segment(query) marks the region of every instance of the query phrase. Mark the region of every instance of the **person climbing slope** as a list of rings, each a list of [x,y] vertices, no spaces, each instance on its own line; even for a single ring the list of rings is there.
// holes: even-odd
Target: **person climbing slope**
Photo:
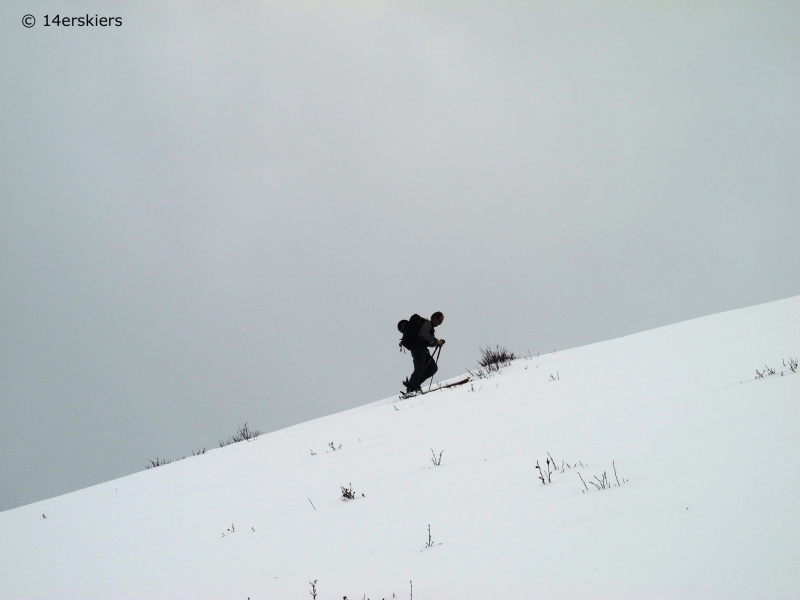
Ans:
[[[406,394],[421,391],[422,382],[432,377],[439,368],[429,352],[428,347],[440,347],[445,343],[445,339],[437,339],[435,335],[435,328],[441,325],[444,320],[443,312],[437,311],[432,314],[429,320],[423,319],[415,314],[407,321],[400,321],[397,329],[404,334],[400,345],[409,349],[412,355],[414,370],[411,376],[402,383],[406,388]]]

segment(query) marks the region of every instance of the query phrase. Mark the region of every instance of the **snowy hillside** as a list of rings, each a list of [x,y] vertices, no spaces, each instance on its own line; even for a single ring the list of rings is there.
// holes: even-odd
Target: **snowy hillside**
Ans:
[[[800,356],[800,296],[772,303],[707,317],[601,343],[517,361],[492,378],[405,401],[390,398],[50,500],[0,513],[0,597],[18,599],[307,599],[315,579],[318,600],[401,598],[422,600],[572,598],[800,598],[800,376],[783,363]],[[536,461],[546,472],[549,455],[559,468],[543,485]],[[342,486],[353,486],[355,500],[342,501]],[[605,472],[610,489],[596,489]],[[441,456],[441,465],[433,465],[431,449]],[[433,545],[427,548],[429,524]]]

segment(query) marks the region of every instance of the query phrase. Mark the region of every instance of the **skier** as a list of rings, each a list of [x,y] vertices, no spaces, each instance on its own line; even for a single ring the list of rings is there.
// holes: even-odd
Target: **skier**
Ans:
[[[421,391],[421,383],[432,376],[437,372],[438,367],[428,350],[428,347],[440,347],[445,343],[445,339],[436,339],[435,334],[435,328],[442,324],[444,320],[443,312],[437,311],[432,314],[430,320],[422,320],[414,342],[408,346],[413,358],[414,371],[410,377],[403,382],[407,394]]]

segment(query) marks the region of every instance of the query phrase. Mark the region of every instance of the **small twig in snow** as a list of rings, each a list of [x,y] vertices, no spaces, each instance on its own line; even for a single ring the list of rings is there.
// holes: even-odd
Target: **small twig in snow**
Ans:
[[[318,580],[314,580],[313,582],[309,582],[309,583],[311,587],[311,591],[309,592],[313,599],[316,600],[317,595],[316,586]]]
[[[537,460],[535,468],[539,471],[539,479],[541,480],[542,484],[546,484],[547,483],[544,477],[544,475],[538,462]]]

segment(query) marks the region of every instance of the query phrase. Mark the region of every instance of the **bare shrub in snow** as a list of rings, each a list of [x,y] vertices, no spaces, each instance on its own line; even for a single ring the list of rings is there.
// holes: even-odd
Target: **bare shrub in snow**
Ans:
[[[506,348],[496,345],[494,349],[487,345],[487,348],[480,348],[481,358],[478,362],[481,367],[488,367],[492,365],[498,365],[500,368],[508,365],[518,357],[513,352],[509,352]]]
[[[149,469],[169,464],[173,461],[172,460],[166,459],[161,459],[157,457],[155,460],[150,460],[150,464],[145,469]]]
[[[313,582],[309,582],[309,583],[311,587],[311,591],[309,592],[313,599],[316,600],[317,596],[316,585],[318,580],[314,580]]]
[[[558,371],[557,371],[555,376],[551,373],[549,377],[549,381],[555,381],[560,380],[560,375]]]
[[[328,445],[331,449],[333,451],[335,451],[342,448],[342,444],[338,444],[338,448],[332,440]]]
[[[431,447],[432,456],[431,461],[435,467],[441,465],[443,450],[439,452],[438,459],[434,450]]]
[[[599,490],[602,489],[607,489],[611,487],[610,481],[607,478],[607,473],[604,471],[601,479],[595,476],[594,479],[598,482],[596,483],[590,479],[589,483],[590,483]]]
[[[759,379],[767,377],[776,374],[776,370],[765,365],[763,372],[756,369],[756,375],[755,379]]]
[[[581,461],[576,461],[571,465],[567,462],[562,460],[560,467],[548,451],[545,468],[541,466],[538,460],[537,461],[535,467],[539,472],[539,480],[545,485],[552,482],[552,475],[555,473],[565,473],[567,469],[573,469],[579,465],[584,466]]]
[[[777,369],[765,365],[764,369],[760,372],[757,368],[755,371],[755,379],[760,379],[777,374]],[[792,373],[798,373],[798,360],[789,356],[788,362],[784,359],[782,359],[783,366],[788,368]],[[780,371],[781,376],[785,375],[785,371]]]
[[[499,372],[499,368],[494,368],[478,367],[473,370],[468,368],[467,371],[472,378],[477,379],[487,379],[491,377],[496,373]]]
[[[237,432],[232,436],[224,440],[219,440],[219,447],[224,447],[231,444],[254,439],[263,434],[263,432],[259,430],[249,428],[246,421],[245,424],[241,426],[237,426]]]
[[[628,480],[623,477],[621,482],[615,466],[615,461],[612,461],[612,465],[616,484],[613,484],[608,476],[606,471],[603,472],[601,477],[593,476],[594,482],[590,478],[589,483],[593,485],[597,490],[608,489],[612,487],[618,487],[627,482]],[[585,489],[583,492],[590,491],[580,472],[577,472]]]
[[[347,501],[352,500],[356,498],[355,493],[352,487],[352,485],[350,482],[349,487],[341,486],[341,501]]]
[[[146,469],[149,469],[161,466],[175,462],[171,459],[161,459],[158,457],[154,460],[150,460],[150,464],[146,466]],[[202,450],[192,451],[192,456],[198,456],[206,453],[206,449],[205,446]],[[175,460],[182,460],[187,457],[183,457]]]
[[[479,379],[487,379],[495,374],[500,372],[501,368],[509,365],[514,360],[518,358],[514,353],[509,351],[504,347],[497,345],[493,348],[487,345],[485,348],[480,348],[481,357],[478,361],[478,367],[473,370],[467,369],[468,373],[474,378]]]

